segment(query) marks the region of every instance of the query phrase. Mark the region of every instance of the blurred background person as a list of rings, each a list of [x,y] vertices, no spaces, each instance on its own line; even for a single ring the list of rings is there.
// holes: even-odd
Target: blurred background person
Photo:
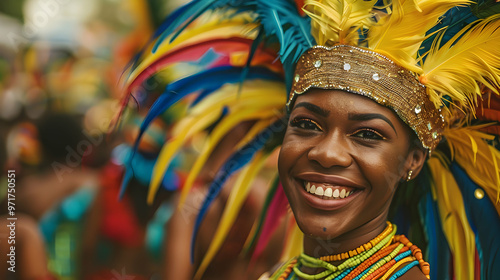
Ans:
[[[38,232],[43,246],[33,246],[32,256],[38,256],[49,272],[59,279],[79,279],[83,269],[81,257],[84,240],[81,231],[99,197],[105,171],[103,167],[109,159],[112,148],[122,141],[120,135],[105,137],[117,106],[116,98],[119,94],[119,79],[126,64],[148,39],[155,27],[172,7],[177,5],[175,1],[142,0],[116,1],[42,1],[36,0],[14,1],[9,0],[0,2],[0,147],[0,165],[4,171],[9,169],[16,170],[16,211],[31,228],[31,233]],[[5,213],[7,197],[6,172],[2,172],[0,182],[0,213]],[[109,270],[120,274],[125,264],[109,262]],[[25,227],[19,226],[19,241],[22,245],[27,240],[22,232]],[[0,241],[3,250],[4,236],[0,234]],[[45,259],[40,256],[40,251],[45,251]],[[15,274],[23,279],[23,274]]]

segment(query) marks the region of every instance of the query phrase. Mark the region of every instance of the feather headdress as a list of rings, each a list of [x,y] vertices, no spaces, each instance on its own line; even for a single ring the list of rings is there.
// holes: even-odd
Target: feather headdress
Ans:
[[[392,207],[395,219],[403,217],[411,221],[403,230],[429,246],[424,250],[431,262],[433,279],[490,279],[500,277],[500,259],[493,257],[499,252],[500,244],[484,226],[499,228],[500,153],[493,145],[499,135],[484,134],[484,125],[469,126],[476,116],[475,110],[484,90],[497,94],[500,87],[500,17],[482,7],[498,7],[495,1],[485,0],[473,5],[470,0],[341,0],[271,1],[199,0],[188,3],[170,16],[156,33],[156,37],[132,64],[126,76],[124,105],[128,102],[129,94],[147,91],[144,83],[159,73],[182,65],[191,67],[191,71],[184,76],[172,77],[164,91],[152,106],[141,127],[136,144],[154,119],[181,100],[187,100],[190,105],[185,115],[177,121],[172,133],[160,152],[151,181],[149,201],[152,200],[172,159],[190,139],[211,128],[205,144],[188,177],[181,200],[185,198],[198,173],[221,138],[240,122],[252,120],[254,124],[216,175],[196,221],[193,243],[203,217],[231,174],[241,171],[222,217],[213,242],[196,274],[199,279],[219,248],[247,194],[251,178],[255,177],[267,156],[280,145],[287,100],[291,105],[295,97],[312,87],[341,89],[366,96],[383,105],[393,109],[417,134],[423,146],[433,152],[415,186],[397,193]],[[266,242],[286,203],[278,184],[274,184],[265,203],[264,212],[273,213],[271,218],[262,213],[247,244],[247,248],[255,245],[262,228],[261,241]],[[287,246],[285,252],[295,252],[297,235],[296,226],[287,239],[293,246]],[[409,204],[416,210],[410,214],[401,210]],[[384,81],[391,85],[386,91],[379,85]],[[347,76],[352,77],[348,85],[343,84]],[[264,243],[257,243],[256,247],[260,252]],[[354,69],[361,62],[362,68]]]

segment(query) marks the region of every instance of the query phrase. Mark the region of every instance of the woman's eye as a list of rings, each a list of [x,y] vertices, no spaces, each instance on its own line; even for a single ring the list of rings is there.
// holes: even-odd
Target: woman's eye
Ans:
[[[300,118],[298,119],[293,119],[290,124],[293,127],[302,128],[300,129],[309,130],[313,130],[320,131],[322,130],[318,123],[310,119],[304,118]]]
[[[369,129],[361,129],[363,130],[359,130],[352,134],[350,135],[357,137],[365,139],[376,140],[382,140],[387,139],[379,133],[373,130]]]

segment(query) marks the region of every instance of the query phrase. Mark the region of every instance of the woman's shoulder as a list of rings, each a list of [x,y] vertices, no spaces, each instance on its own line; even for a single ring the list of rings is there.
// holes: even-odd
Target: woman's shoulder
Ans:
[[[410,269],[405,273],[398,278],[398,280],[427,280],[427,278],[424,274],[419,268],[420,267],[416,266]]]

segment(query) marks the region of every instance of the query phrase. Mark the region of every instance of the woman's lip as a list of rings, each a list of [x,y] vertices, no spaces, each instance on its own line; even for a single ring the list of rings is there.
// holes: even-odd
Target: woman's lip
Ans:
[[[330,175],[313,172],[303,172],[296,175],[296,181],[300,190],[301,195],[303,196],[305,200],[311,207],[322,210],[330,211],[340,209],[348,204],[359,195],[366,188],[363,186],[348,178],[336,175]],[[328,185],[352,188],[356,190],[347,197],[340,199],[325,199],[318,196],[307,192],[304,186],[304,182],[313,182],[322,183]]]
[[[300,180],[296,180],[299,190],[300,194],[304,197],[305,200],[311,207],[322,210],[330,211],[339,209],[350,203],[354,199],[362,192],[358,190],[351,194],[347,197],[340,199],[324,199],[316,195],[307,192],[303,186],[302,182]]]
[[[328,175],[319,173],[311,172],[304,172],[297,175],[296,174],[296,178],[306,182],[312,182],[323,183],[328,185],[337,186],[342,186],[359,189],[365,189],[362,185],[355,182],[345,177],[340,176],[336,175]]]

